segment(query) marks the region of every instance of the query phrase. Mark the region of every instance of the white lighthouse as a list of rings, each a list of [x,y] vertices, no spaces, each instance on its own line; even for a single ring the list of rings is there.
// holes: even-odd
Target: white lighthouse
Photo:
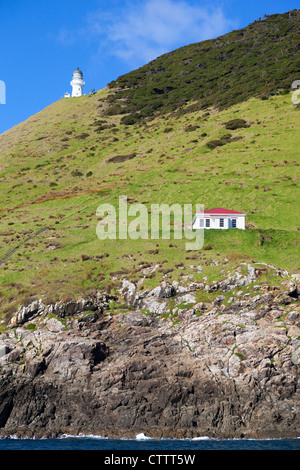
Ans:
[[[71,82],[70,83],[72,87],[72,97],[76,97],[84,95],[83,94],[83,87],[85,84],[85,82],[83,80],[83,75],[82,71],[80,71],[78,67],[77,68],[73,73],[73,78]]]

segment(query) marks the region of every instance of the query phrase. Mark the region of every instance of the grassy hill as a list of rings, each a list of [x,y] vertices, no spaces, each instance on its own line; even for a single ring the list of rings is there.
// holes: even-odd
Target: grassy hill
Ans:
[[[131,113],[130,117],[124,116],[125,122],[130,123],[170,111],[187,112],[212,106],[222,109],[255,96],[264,97],[276,93],[278,89],[289,90],[292,82],[297,79],[300,67],[299,51],[300,9],[282,14],[275,14],[258,20],[244,28],[214,39],[192,44],[163,55],[150,63],[117,79],[109,85],[114,92],[109,97],[110,105],[109,114]]]
[[[131,122],[125,120],[134,110],[119,114],[111,113],[113,90],[111,85],[93,95],[60,100],[0,136],[1,203],[0,208],[0,260],[16,247],[15,252],[0,265],[0,313],[5,323],[20,303],[43,297],[45,301],[55,301],[79,296],[85,293],[104,289],[115,291],[123,277],[136,281],[143,279],[141,288],[156,286],[163,278],[170,280],[195,281],[218,279],[241,262],[254,261],[268,263],[295,273],[300,271],[298,254],[299,246],[299,109],[292,104],[290,91],[271,94],[258,97],[248,89],[247,95],[223,106],[217,106],[218,99],[195,106],[195,97],[186,97],[179,109],[164,107],[164,112]],[[150,211],[151,204],[204,204],[206,209],[218,206],[246,212],[247,231],[205,230],[204,248],[198,251],[186,251],[185,240],[152,240],[99,240],[96,235],[97,218],[96,211],[99,204],[110,203],[117,207],[120,195],[126,195],[129,202],[144,203]],[[287,37],[299,19],[299,11],[271,19],[286,25]],[[182,59],[190,57],[190,47],[173,53],[173,60],[178,53]],[[283,86],[287,87],[294,73],[291,68],[286,70]],[[268,19],[255,24],[250,28],[265,28]],[[250,63],[244,81],[254,68]],[[233,32],[234,37],[242,37],[238,32]],[[243,38],[250,31],[243,29]],[[47,228],[33,239],[35,233]],[[121,97],[117,87],[115,97]],[[200,274],[197,269],[200,264],[203,268]],[[280,81],[276,80],[276,91]],[[157,63],[164,62],[163,56]],[[201,47],[207,47],[207,40]],[[136,90],[128,88],[128,93]]]

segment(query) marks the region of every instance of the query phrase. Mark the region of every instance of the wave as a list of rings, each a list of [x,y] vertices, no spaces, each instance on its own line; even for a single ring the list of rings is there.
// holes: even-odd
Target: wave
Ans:
[[[90,434],[82,434],[74,435],[64,434],[58,437],[60,439],[76,439],[74,438],[83,439],[90,439],[111,440],[136,440],[140,441],[147,440],[158,440],[162,441],[166,440],[179,441],[187,441],[210,440],[217,440],[208,436],[202,436],[191,438],[155,438],[147,436],[144,432],[136,434],[135,438],[128,438],[124,437],[118,438],[109,437]]]
[[[15,440],[35,440],[68,439],[93,439],[98,440],[131,441],[137,440],[138,441],[144,441],[148,440],[159,441],[169,441],[167,440],[176,441],[233,441],[284,441],[290,439],[300,439],[300,437],[288,438],[265,438],[261,439],[253,438],[215,438],[207,436],[199,436],[191,438],[155,438],[148,436],[144,432],[136,434],[135,438],[128,438],[126,437],[116,438],[98,435],[81,433],[77,435],[67,434],[63,434],[57,437],[40,437],[38,438],[34,436],[29,437],[25,436],[24,437],[20,437],[16,435],[11,435],[8,437],[0,437],[0,440],[4,440],[8,439]]]
[[[153,438],[147,436],[143,433],[139,433],[141,434],[137,434],[135,438],[137,440],[148,440]]]

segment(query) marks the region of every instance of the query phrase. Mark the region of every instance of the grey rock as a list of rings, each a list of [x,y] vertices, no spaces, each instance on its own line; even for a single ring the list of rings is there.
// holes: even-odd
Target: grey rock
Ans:
[[[204,435],[216,438],[283,438],[299,436],[300,391],[299,382],[299,308],[297,299],[289,299],[294,304],[280,304],[269,287],[266,292],[249,289],[249,298],[235,296],[230,305],[224,302],[223,293],[255,281],[258,272],[247,265],[246,275],[233,274],[220,283],[208,285],[208,292],[201,286],[163,283],[151,292],[143,290],[139,293],[136,285],[128,280],[123,280],[120,288],[121,304],[127,301],[128,309],[118,311],[117,305],[109,312],[109,297],[102,294],[68,303],[57,303],[41,307],[41,302],[18,309],[13,326],[0,338],[1,364],[0,385],[0,436],[14,435],[33,437],[88,434],[116,437],[133,437],[147,429],[147,435],[158,438],[166,437],[189,438]],[[26,320],[35,323],[36,329],[27,329]],[[181,304],[184,299],[192,305],[184,309]],[[205,291],[205,302],[196,302]],[[54,311],[57,318],[51,318]],[[70,318],[65,312],[72,312]]]
[[[108,301],[110,300],[110,296],[97,293],[95,297],[88,299],[81,299],[77,301],[65,302],[60,301],[54,304],[44,305],[41,299],[34,301],[26,307],[22,305],[13,316],[10,323],[11,328],[21,325],[42,315],[43,314],[54,314],[61,318],[78,314],[89,310],[94,311],[102,311],[108,308]]]
[[[4,341],[0,341],[0,359],[11,351],[11,349],[8,344],[7,345]]]

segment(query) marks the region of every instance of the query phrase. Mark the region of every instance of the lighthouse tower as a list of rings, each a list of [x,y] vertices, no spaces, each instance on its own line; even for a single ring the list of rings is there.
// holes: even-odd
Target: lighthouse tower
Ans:
[[[73,74],[73,78],[71,82],[70,83],[72,87],[72,97],[76,97],[84,95],[83,94],[83,87],[85,84],[85,82],[83,80],[83,75],[82,70],[81,72],[77,66],[77,68]]]

